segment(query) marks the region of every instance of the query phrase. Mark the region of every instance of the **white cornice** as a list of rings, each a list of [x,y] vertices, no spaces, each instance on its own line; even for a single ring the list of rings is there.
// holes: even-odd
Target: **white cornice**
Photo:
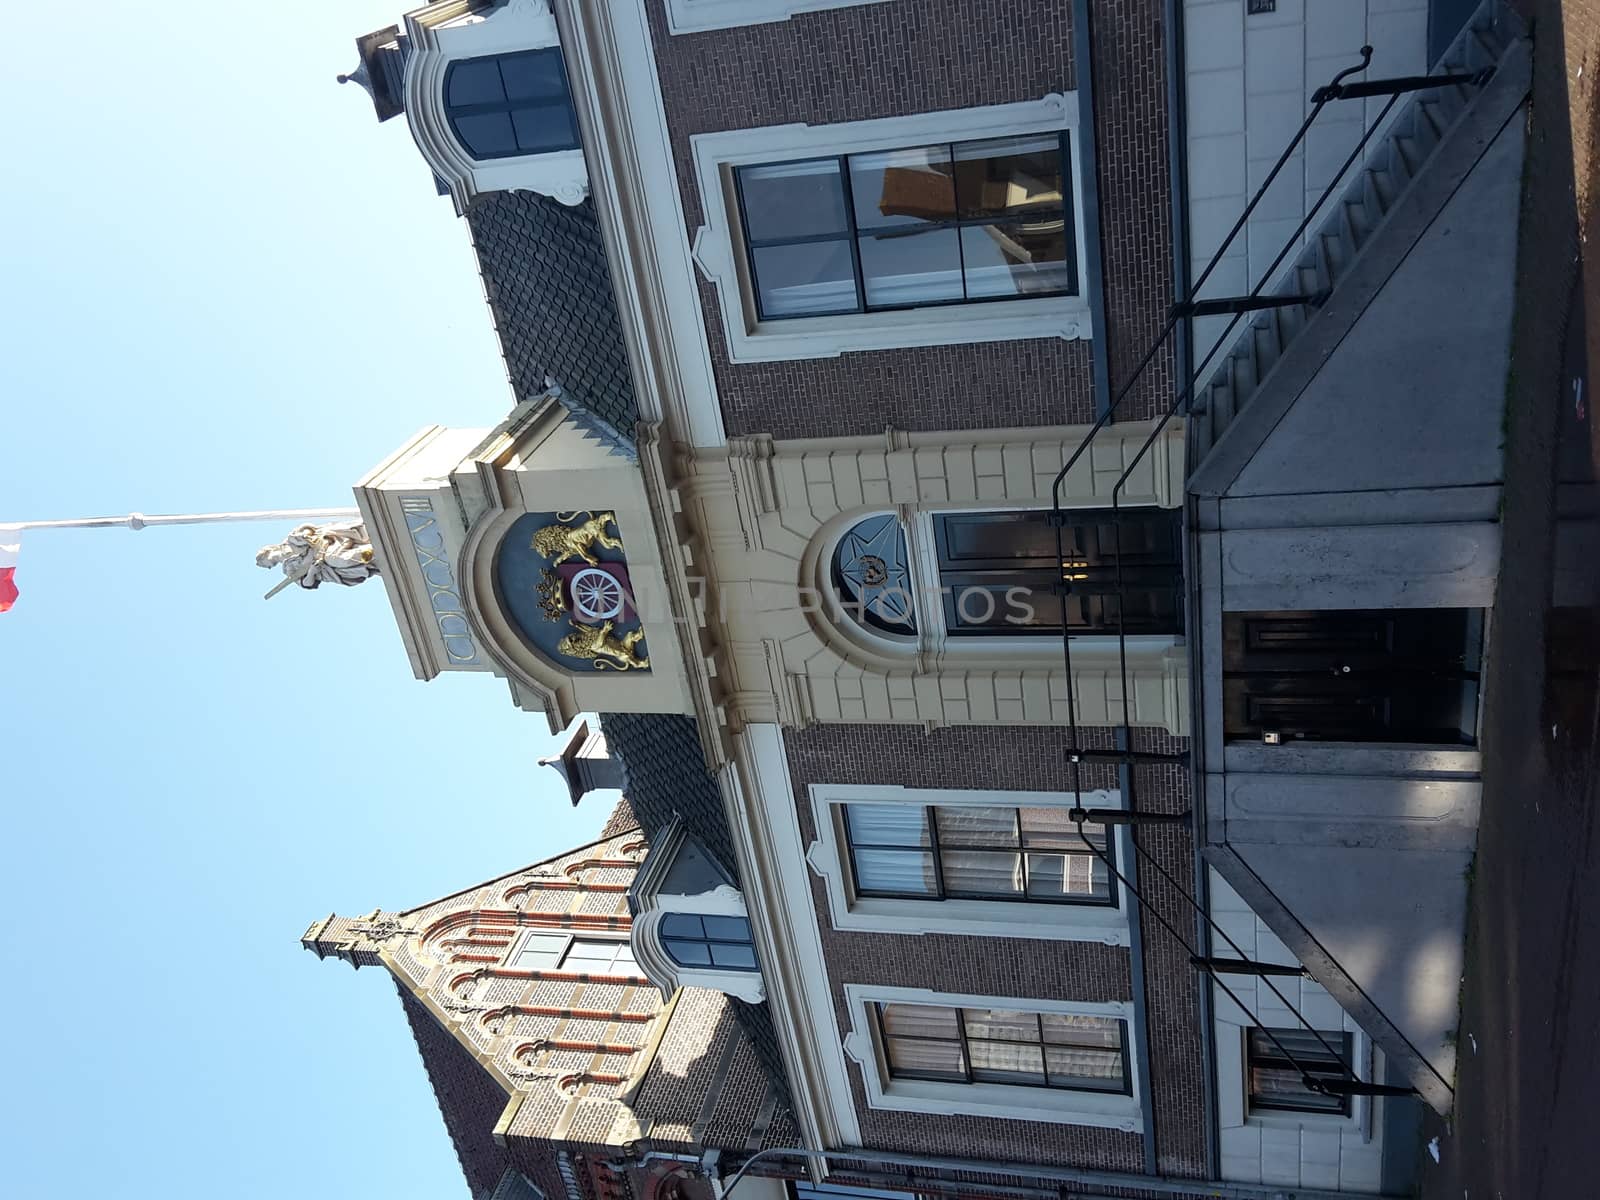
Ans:
[[[735,757],[719,774],[769,1004],[784,1054],[796,1119],[805,1146],[815,1149],[840,1149],[861,1144],[861,1134],[810,889],[781,729],[774,724],[752,724],[733,738]]]

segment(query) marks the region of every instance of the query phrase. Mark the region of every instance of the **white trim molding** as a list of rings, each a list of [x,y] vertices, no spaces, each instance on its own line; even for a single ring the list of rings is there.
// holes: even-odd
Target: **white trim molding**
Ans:
[[[679,854],[692,840],[677,819],[655,839],[655,845],[629,891],[630,906],[634,911],[630,935],[634,956],[649,979],[667,997],[681,987],[698,987],[722,992],[754,1004],[766,999],[761,971],[735,970],[685,966],[672,958],[661,941],[660,926],[664,918],[677,913],[747,918],[749,914],[742,893],[728,881],[694,895],[663,891],[663,886]]]
[[[924,989],[848,984],[844,988],[851,1029],[844,1042],[847,1055],[861,1067],[868,1108],[954,1115],[978,1115],[1018,1120],[1107,1127],[1135,1133],[1143,1131],[1138,1065],[1145,1048],[1140,1042],[1133,1002],[1090,1002],[945,993]],[[883,1002],[1105,1017],[1123,1020],[1130,1092],[1108,1093],[986,1083],[957,1083],[891,1078],[871,1006]]]
[[[847,859],[843,808],[850,803],[895,803],[920,806],[1072,807],[1076,801],[1071,793],[1008,791],[923,789],[875,785],[813,784],[808,788],[817,837],[807,850],[807,862],[826,885],[831,923],[834,929],[908,935],[934,933],[1094,942],[1122,946],[1129,945],[1128,900],[1120,881],[1112,880],[1114,905],[964,899],[924,900],[856,896]],[[1122,808],[1125,802],[1119,791],[1101,790],[1083,794],[1084,807]],[[1111,828],[1117,861],[1126,864],[1133,854],[1126,827]]]
[[[705,222],[695,235],[693,252],[703,276],[716,287],[732,363],[835,357],[843,352],[1049,337],[1088,338],[1092,330],[1082,276],[1093,267],[1085,256],[1077,95],[1049,93],[1040,100],[817,126],[798,124],[699,134],[690,138]],[[739,166],[950,142],[1064,131],[1074,134],[1069,138],[1074,244],[1080,283],[1077,295],[934,306],[904,310],[760,321],[757,317],[734,189],[733,169]]]
[[[801,1144],[818,1149],[841,1149],[860,1145],[862,1139],[818,924],[804,861],[804,851],[782,730],[773,723],[750,724],[732,738],[735,759],[718,772],[771,1012],[783,1052]]]
[[[883,2],[881,0],[665,0],[668,29],[673,35],[748,25],[785,21],[800,13]]]
[[[418,149],[434,173],[446,185],[459,215],[476,194],[498,191],[527,190],[550,196],[568,205],[577,205],[589,195],[589,179],[582,149],[477,160],[467,152],[450,127],[443,90],[448,67],[456,60],[560,46],[556,19],[547,0],[508,0],[498,8],[475,14],[466,0],[445,0],[406,14],[404,20],[413,48],[406,65],[404,92],[407,120]]]

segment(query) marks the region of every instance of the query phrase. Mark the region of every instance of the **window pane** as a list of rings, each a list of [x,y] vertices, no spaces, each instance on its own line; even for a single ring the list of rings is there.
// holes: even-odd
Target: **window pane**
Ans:
[[[932,852],[858,848],[853,851],[852,858],[857,890],[867,893],[937,897],[938,893],[937,877]]]
[[[1028,894],[1041,899],[1106,899],[1110,897],[1109,874],[1103,862],[1089,854],[1029,853],[1028,858]]]
[[[912,227],[923,222],[953,220],[956,215],[954,186],[949,146],[941,145],[850,156],[850,178],[856,222],[859,230]]]
[[[1079,836],[1077,822],[1072,818],[1068,807],[1024,808],[1020,811],[1023,846],[1036,849],[1085,850],[1085,840]],[[1103,849],[1105,844],[1105,827],[1086,821],[1082,827],[1089,842]]]
[[[502,103],[506,99],[502,87],[498,60],[494,58],[481,58],[455,62],[449,69],[446,103],[450,107],[484,104]]]
[[[710,965],[711,960],[709,946],[705,942],[663,938],[663,944],[670,957],[681,965],[690,966]]]
[[[568,149],[577,146],[578,140],[571,110],[563,103],[518,109],[512,113],[519,151],[531,153]]]
[[[576,970],[593,970],[596,965],[609,966],[614,959],[619,943],[615,942],[584,939],[575,939],[563,962],[562,966]]]
[[[705,935],[701,917],[693,914],[671,914],[664,917],[661,924],[662,936],[671,936],[693,938],[700,938]]]
[[[749,943],[753,939],[748,921],[744,917],[707,916],[702,919],[707,937],[720,940]]]
[[[946,890],[950,893],[972,894],[1002,898],[1014,898],[1020,896],[1023,890],[1021,855],[1015,852],[967,850],[942,850],[940,856]]]
[[[1014,847],[1018,846],[1017,810],[1013,808],[953,806],[940,806],[935,810],[940,847]]]
[[[548,969],[556,965],[569,940],[569,935],[557,933],[543,934],[529,934],[509,965],[512,969],[523,970]]]
[[[962,218],[1015,214],[1033,209],[1061,209],[1064,205],[1059,134],[959,143],[955,149],[955,175]]]
[[[756,276],[761,316],[770,318],[855,311],[859,308],[849,244],[842,240],[755,248],[752,253]]]
[[[1122,1039],[1122,1023],[1120,1019],[1071,1014],[1040,1014],[1044,1039],[1048,1043],[1067,1046],[1102,1047],[1120,1047]]]
[[[455,117],[455,128],[467,150],[476,158],[513,154],[518,151],[510,114],[504,111]]]
[[[890,1037],[886,1043],[891,1074],[940,1077],[962,1082],[966,1082],[965,1063],[959,1041],[926,1041]]]
[[[963,227],[961,251],[966,271],[967,295],[971,298],[1062,294],[1072,290],[1072,275],[1067,262],[1066,226],[1060,218],[1028,222],[1016,221]]]
[[[890,232],[860,237],[858,245],[867,303],[870,307],[903,307],[958,300],[964,296],[960,259],[959,231],[953,228],[902,233]]]
[[[972,1038],[1001,1041],[1017,1041],[1037,1043],[1040,1037],[1039,1017],[1035,1013],[1010,1010],[980,1010],[971,1009],[962,1011],[967,1037]]]
[[[969,1040],[967,1047],[971,1060],[974,1079],[985,1082],[1021,1084],[1043,1084],[1045,1080],[1043,1051],[1037,1043],[1026,1044],[977,1040]]]
[[[851,803],[845,807],[850,839],[853,845],[925,847],[931,844],[927,823],[927,809],[918,804]]]
[[[709,944],[711,958],[713,965],[728,969],[751,970],[757,969],[757,961],[751,945],[714,942]]]
[[[738,168],[737,179],[743,203],[746,239],[755,242],[849,233],[838,159],[820,160]]]
[[[1056,1086],[1102,1087],[1119,1090],[1123,1085],[1124,1073],[1121,1050],[1097,1049],[1073,1049],[1050,1046],[1045,1051],[1050,1083]]]
[[[1318,1034],[1302,1028],[1274,1028],[1269,1032],[1259,1029],[1249,1030],[1251,1059],[1285,1060],[1286,1054],[1303,1066],[1339,1066],[1339,1055],[1329,1051],[1343,1052],[1345,1033],[1323,1033],[1319,1039]]]
[[[512,101],[528,99],[564,99],[567,93],[559,52],[551,50],[530,54],[521,54],[504,57],[499,62],[507,98]]]
[[[639,975],[638,965],[632,951],[631,945],[627,942],[619,942],[612,963],[612,973],[623,975]]]
[[[885,1032],[891,1036],[909,1036],[927,1038],[960,1039],[959,1017],[957,1010],[949,1007],[892,1003],[879,1006]]]

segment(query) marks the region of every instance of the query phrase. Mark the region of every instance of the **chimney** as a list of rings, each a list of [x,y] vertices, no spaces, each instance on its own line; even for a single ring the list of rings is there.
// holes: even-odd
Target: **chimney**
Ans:
[[[554,768],[563,778],[574,806],[590,791],[601,789],[621,789],[624,785],[621,761],[609,757],[604,732],[598,727],[591,731],[588,721],[580,720],[570,731],[566,742],[558,755],[539,759],[539,763]]]

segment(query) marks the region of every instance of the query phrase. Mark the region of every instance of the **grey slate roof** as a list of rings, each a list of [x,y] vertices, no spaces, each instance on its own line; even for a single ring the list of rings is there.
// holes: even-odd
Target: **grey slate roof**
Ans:
[[[631,439],[638,413],[627,355],[600,230],[591,199],[572,207],[534,192],[492,192],[475,198],[466,215],[483,282],[513,389],[519,403],[546,392],[546,379],[554,379],[570,404],[593,414],[618,433]]]
[[[508,1101],[508,1094],[452,1035],[405,988],[397,983],[402,1004],[450,1137],[456,1151],[473,1200],[485,1200],[498,1184],[508,1165],[504,1151],[494,1142],[493,1131]]]
[[[625,793],[643,831],[651,838],[678,817],[737,884],[739,873],[719,787],[707,771],[695,723],[682,715],[600,714],[608,751],[623,762]],[[753,1005],[733,999],[734,1010],[775,1090],[783,1097],[788,1097],[786,1073],[776,1032],[767,1004]]]

